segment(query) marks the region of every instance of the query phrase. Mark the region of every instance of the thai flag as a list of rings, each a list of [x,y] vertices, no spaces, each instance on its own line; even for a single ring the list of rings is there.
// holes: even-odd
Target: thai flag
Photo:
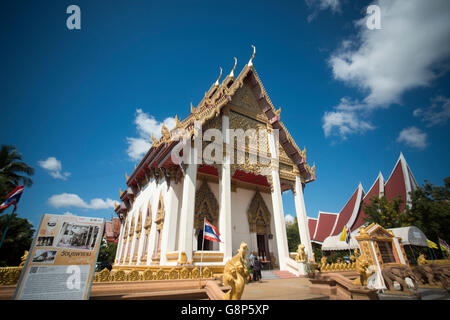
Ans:
[[[442,249],[448,251],[446,252],[450,252],[450,246],[443,240],[439,238],[438,237],[440,245]]]
[[[204,227],[203,238],[208,240],[217,242],[221,242],[221,239],[219,238],[220,234],[215,226],[205,219],[204,222]]]
[[[13,210],[16,210],[17,204],[19,201],[24,189],[24,186],[18,186],[5,197],[6,200],[0,205],[0,209],[4,209],[10,207],[8,206],[14,205],[15,209]]]

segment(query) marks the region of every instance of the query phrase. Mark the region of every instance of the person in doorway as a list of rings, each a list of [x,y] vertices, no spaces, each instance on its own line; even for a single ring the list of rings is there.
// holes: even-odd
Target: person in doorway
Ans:
[[[253,273],[254,273],[253,275],[254,281],[257,281],[262,282],[261,277],[262,279],[261,272],[261,264],[257,257],[254,258]]]

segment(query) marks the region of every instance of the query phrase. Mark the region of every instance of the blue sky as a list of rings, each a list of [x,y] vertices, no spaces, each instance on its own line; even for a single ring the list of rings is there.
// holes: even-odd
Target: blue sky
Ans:
[[[442,185],[443,178],[450,175],[449,142],[450,93],[449,88],[450,25],[448,18],[450,7],[448,1],[360,1],[338,0],[217,2],[207,1],[43,1],[35,2],[16,0],[3,2],[0,14],[0,103],[2,110],[1,143],[15,145],[22,154],[25,161],[36,169],[33,186],[25,190],[18,213],[36,225],[43,213],[63,213],[110,218],[113,214],[112,201],[119,200],[119,188],[125,189],[125,172],[131,175],[142,145],[150,144],[147,134],[177,114],[180,119],[189,115],[191,101],[196,105],[216,78],[221,66],[227,74],[237,56],[239,72],[251,56],[251,44],[256,46],[254,65],[274,105],[282,108],[281,119],[301,149],[306,145],[308,162],[316,164],[317,181],[306,185],[305,198],[308,215],[315,218],[319,210],[339,212],[361,181],[367,192],[380,170],[387,179],[402,150],[419,184],[426,180]],[[370,30],[364,25],[367,18],[366,7],[376,3],[381,9],[381,29]],[[74,3],[81,8],[81,30],[68,30],[66,8]],[[295,215],[293,197],[287,193],[284,197],[285,213]]]

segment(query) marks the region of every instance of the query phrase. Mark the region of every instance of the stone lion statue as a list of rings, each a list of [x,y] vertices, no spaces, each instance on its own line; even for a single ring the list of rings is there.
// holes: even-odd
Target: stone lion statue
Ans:
[[[241,242],[241,244],[237,254],[227,262],[224,269],[223,280],[223,285],[228,285],[232,288],[226,293],[225,292],[224,300],[240,300],[244,290],[245,284],[248,283],[250,277],[247,270],[246,266],[245,259],[247,253],[248,247],[245,242]]]
[[[302,262],[307,261],[307,254],[305,252],[305,246],[299,243],[297,251],[297,255],[295,259],[295,261]]]

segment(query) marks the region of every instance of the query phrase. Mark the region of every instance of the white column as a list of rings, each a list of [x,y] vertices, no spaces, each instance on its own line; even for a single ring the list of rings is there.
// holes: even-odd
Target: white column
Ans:
[[[312,259],[313,253],[308,226],[307,215],[304,200],[303,190],[303,186],[299,175],[297,175],[295,185],[295,204],[296,212],[301,243],[305,246],[305,250],[307,254],[308,260]]]
[[[170,251],[175,249],[175,239],[177,222],[178,206],[178,198],[176,195],[173,185],[171,185],[168,190],[165,199],[166,199],[165,208],[165,217],[164,226],[162,232],[160,264],[164,266],[167,262],[166,252]],[[175,183],[174,178],[172,183]]]
[[[231,207],[231,183],[230,160],[230,155],[226,152],[223,156],[223,163],[220,169],[221,171],[219,184],[220,202],[219,227],[219,231],[221,235],[222,241],[219,246],[219,250],[224,254],[224,262],[225,262],[232,257],[232,230]],[[229,117],[225,113],[222,117],[222,129],[223,141],[227,146],[230,142],[229,131]]]
[[[289,256],[289,252],[287,242],[287,237],[284,216],[284,212],[281,192],[281,188],[278,167],[278,142],[275,138],[273,132],[269,132],[269,142],[270,150],[272,157],[272,173],[271,171],[273,190],[271,194],[272,198],[273,211],[277,245],[279,258],[279,262],[280,270],[286,270],[286,261]]]
[[[119,264],[121,260],[121,255],[123,244],[123,235],[125,223],[125,218],[124,220],[121,224],[121,228],[120,229],[118,245],[116,251],[116,253],[115,264]]]
[[[191,148],[192,153],[194,154],[191,159],[191,163],[187,165],[187,167],[183,182],[183,190],[180,223],[179,243],[178,247],[180,252],[184,252],[187,258],[187,262],[193,261],[192,249],[193,247],[193,232],[194,222],[195,200],[196,187],[197,167],[197,153],[195,148]]]

